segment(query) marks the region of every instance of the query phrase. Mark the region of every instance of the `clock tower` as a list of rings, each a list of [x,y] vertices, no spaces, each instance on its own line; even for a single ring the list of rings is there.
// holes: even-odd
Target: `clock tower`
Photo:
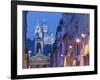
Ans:
[[[35,40],[35,53],[43,53],[43,36],[40,25],[38,24],[40,23],[37,23],[35,29],[35,37],[34,42]]]

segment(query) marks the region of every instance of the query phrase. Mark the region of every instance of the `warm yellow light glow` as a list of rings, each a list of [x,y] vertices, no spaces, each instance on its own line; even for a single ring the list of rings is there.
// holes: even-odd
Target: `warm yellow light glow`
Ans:
[[[76,64],[76,60],[73,60],[73,61],[72,65],[75,66]]]
[[[78,37],[76,40],[77,43],[80,43],[80,39]]]
[[[87,55],[89,52],[89,45],[87,44],[84,49],[84,55]]]

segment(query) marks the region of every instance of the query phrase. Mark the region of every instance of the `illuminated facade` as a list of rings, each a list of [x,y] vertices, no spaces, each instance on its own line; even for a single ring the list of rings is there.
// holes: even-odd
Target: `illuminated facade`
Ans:
[[[43,23],[41,27],[39,23],[38,22],[35,28],[35,33],[34,44],[35,42],[34,46],[35,44],[34,53],[35,55],[30,57],[30,67],[33,68],[37,68],[48,67],[49,65],[49,59],[50,61],[49,57],[51,53],[51,51],[50,52],[48,51],[44,51],[48,49],[46,48],[49,48],[51,50],[50,47],[47,47],[48,45],[51,46],[53,45],[54,41],[54,37],[52,33],[49,34],[48,27],[47,23],[46,22],[44,18]],[[44,55],[47,54],[49,55]]]
[[[65,66],[63,67],[76,66],[82,66],[89,65],[89,15],[87,14],[73,14],[75,13],[71,14],[72,13],[68,14],[70,13],[66,14],[68,13],[64,14],[63,15],[61,19],[57,28],[56,37],[54,48],[54,49],[52,56],[53,56],[52,60],[53,58],[52,62],[52,66],[58,67],[62,67]]]

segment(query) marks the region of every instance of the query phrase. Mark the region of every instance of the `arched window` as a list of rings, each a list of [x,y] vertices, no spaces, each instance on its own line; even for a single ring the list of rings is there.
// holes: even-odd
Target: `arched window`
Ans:
[[[41,44],[39,43],[37,43],[37,52],[39,52],[39,48],[41,51]]]
[[[40,37],[39,36],[39,33],[36,33],[36,38]]]

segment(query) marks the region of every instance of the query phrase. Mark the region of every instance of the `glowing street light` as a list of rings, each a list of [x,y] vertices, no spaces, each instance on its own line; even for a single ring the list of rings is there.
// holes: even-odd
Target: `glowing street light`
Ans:
[[[78,37],[76,40],[77,43],[80,43],[80,39]]]
[[[63,54],[61,54],[61,57],[63,57]]]
[[[69,48],[72,49],[72,46],[70,44]]]
[[[30,54],[31,52],[29,49],[28,53]]]
[[[31,54],[31,50],[29,50],[28,52],[29,54],[29,58]]]
[[[79,58],[81,58],[80,63],[80,65],[84,65],[84,60],[83,56],[85,53],[85,49],[84,51],[85,45],[85,43],[84,43],[86,35],[82,33],[81,36],[83,41],[82,44],[83,49],[81,53],[81,57]]]
[[[77,42],[76,46],[77,54],[76,52],[77,60],[76,64],[77,66],[80,65],[80,60],[79,62],[78,57],[80,54],[80,47],[78,46],[80,46],[79,42],[80,44],[80,39],[78,38],[76,38],[76,44]]]
[[[85,38],[85,34],[81,33],[83,34],[81,34],[82,38]]]
[[[29,55],[29,61],[28,68],[32,67],[30,65],[30,60],[31,50],[28,51]]]

